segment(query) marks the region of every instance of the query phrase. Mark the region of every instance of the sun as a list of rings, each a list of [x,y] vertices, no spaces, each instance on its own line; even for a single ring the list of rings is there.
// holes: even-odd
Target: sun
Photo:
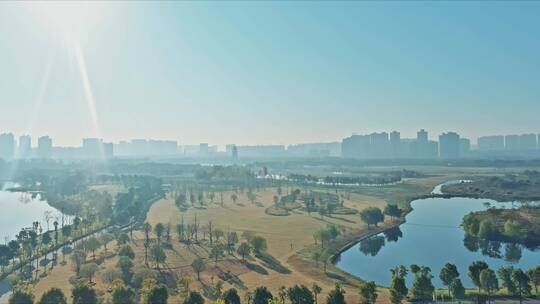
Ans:
[[[26,6],[33,16],[39,20],[43,24],[44,28],[55,34],[59,34],[62,38],[66,39],[70,42],[77,40],[83,35],[87,35],[97,24],[101,15],[103,7],[103,2],[83,1],[32,1],[28,2],[24,2]]]

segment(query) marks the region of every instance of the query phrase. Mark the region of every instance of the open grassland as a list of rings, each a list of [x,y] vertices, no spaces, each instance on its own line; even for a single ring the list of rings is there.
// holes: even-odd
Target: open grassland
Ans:
[[[152,261],[145,265],[144,232],[135,230],[130,245],[135,252],[134,273],[149,267],[166,283],[172,292],[168,303],[182,303],[183,299],[177,284],[182,278],[190,278],[190,289],[199,290],[210,300],[216,281],[224,281],[224,289],[235,287],[242,296],[257,286],[267,286],[276,296],[280,287],[301,284],[310,286],[315,282],[324,289],[319,296],[319,303],[323,303],[326,295],[338,281],[345,286],[347,303],[357,303],[359,280],[341,271],[328,262],[326,272],[321,261],[313,261],[312,254],[322,246],[313,239],[314,232],[330,224],[335,224],[343,228],[343,233],[329,245],[328,251],[335,254],[340,248],[357,240],[400,222],[388,219],[377,228],[368,229],[358,215],[334,215],[321,217],[317,212],[307,213],[305,208],[291,210],[287,216],[272,216],[264,211],[275,203],[273,198],[277,193],[276,187],[257,190],[255,203],[250,202],[246,193],[235,193],[239,197],[234,203],[231,196],[234,192],[223,192],[223,205],[218,194],[212,203],[207,199],[202,207],[198,202],[181,212],[171,195],[153,204],[147,215],[147,222],[154,226],[159,223],[170,225],[171,239],[165,250],[166,262],[158,268]],[[454,177],[432,176],[427,178],[407,180],[395,185],[376,187],[358,187],[347,189],[340,188],[337,193],[344,202],[344,207],[360,211],[371,206],[383,209],[387,203],[399,203],[404,206],[414,197],[428,194],[434,186]],[[241,242],[246,241],[240,236],[245,232],[251,232],[266,239],[268,248],[265,255],[248,257],[244,262],[237,253],[231,254],[227,253],[216,262],[209,257],[211,245],[205,228],[211,220],[214,229],[218,228],[226,232],[237,232]],[[69,299],[73,281],[75,277],[74,266],[68,256],[66,265],[58,265],[35,285],[36,298],[53,286],[61,288]],[[108,270],[115,268],[117,261],[115,240],[104,253],[103,248],[97,252],[99,269],[94,278],[96,291],[104,300],[110,299],[109,284],[101,276]],[[200,228],[198,242],[189,244],[180,242],[175,228],[178,223],[193,224],[196,218]],[[198,280],[190,264],[197,258],[202,258],[207,266]],[[388,291],[380,286],[378,303],[388,303]],[[310,190],[335,193],[333,188],[308,188],[301,191]],[[290,192],[295,189],[283,186],[283,193]],[[156,236],[152,231],[151,236],[153,242],[157,242]],[[94,261],[90,255],[86,261]],[[161,242],[166,242],[163,235]]]

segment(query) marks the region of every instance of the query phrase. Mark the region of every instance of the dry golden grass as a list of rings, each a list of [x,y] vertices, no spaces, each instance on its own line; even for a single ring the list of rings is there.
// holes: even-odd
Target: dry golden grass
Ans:
[[[266,238],[268,245],[268,253],[279,260],[282,265],[289,269],[291,273],[285,274],[266,268],[268,274],[263,274],[237,266],[234,272],[249,290],[259,286],[267,286],[273,293],[277,293],[281,286],[291,286],[295,284],[303,284],[310,286],[316,282],[323,287],[326,293],[333,288],[334,281],[325,277],[323,271],[318,271],[316,276],[296,269],[297,265],[290,264],[289,259],[299,250],[314,243],[313,233],[328,224],[333,223],[350,228],[364,227],[358,215],[337,215],[321,219],[317,213],[308,214],[302,211],[292,211],[289,216],[273,216],[265,213],[265,209],[273,204],[273,196],[277,194],[275,188],[257,192],[257,204],[250,204],[245,194],[238,194],[239,200],[234,204],[230,197],[232,192],[224,193],[224,208],[218,203],[210,204],[204,209],[190,208],[185,212],[180,212],[176,207],[172,198],[168,198],[155,203],[147,215],[148,222],[153,225],[160,223],[176,225],[184,218],[184,223],[193,223],[196,214],[199,223],[203,226],[212,221],[214,227],[237,232],[251,231]],[[167,261],[170,267],[183,269],[183,274],[189,274],[191,270],[189,266],[194,257],[194,252],[187,251],[183,245],[174,245],[174,254],[168,253]],[[345,206],[359,210],[372,206],[383,208],[386,204],[385,200],[358,194],[352,194],[349,200],[345,198]],[[347,294],[347,298],[351,301],[357,301],[357,292],[352,288]],[[323,301],[326,295],[323,291],[319,300]],[[380,299],[384,301],[385,297],[383,292]]]

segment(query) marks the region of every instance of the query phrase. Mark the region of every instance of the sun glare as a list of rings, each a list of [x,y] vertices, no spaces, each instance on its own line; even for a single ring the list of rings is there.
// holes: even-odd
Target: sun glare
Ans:
[[[33,2],[25,2],[27,7],[33,15],[41,21],[46,29],[62,36],[70,42],[74,40],[78,40],[81,35],[88,34],[97,23],[99,19],[102,8],[102,3],[98,2],[78,1],[43,1]]]

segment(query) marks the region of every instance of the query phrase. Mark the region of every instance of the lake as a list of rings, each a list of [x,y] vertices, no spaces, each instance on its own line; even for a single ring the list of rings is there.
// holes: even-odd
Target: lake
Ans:
[[[521,245],[482,241],[465,240],[465,233],[460,226],[463,216],[470,212],[484,210],[490,206],[498,208],[512,208],[512,203],[499,203],[492,200],[465,198],[429,198],[413,201],[412,206],[414,210],[406,216],[406,222],[397,228],[362,241],[343,252],[337,260],[337,267],[362,279],[374,281],[378,284],[386,286],[390,285],[391,275],[389,269],[399,265],[409,266],[413,264],[430,267],[434,276],[433,282],[436,287],[443,287],[439,279],[439,273],[444,264],[449,262],[455,264],[458,268],[462,282],[467,287],[475,287],[467,275],[468,267],[473,261],[482,260],[489,264],[493,270],[506,265],[527,269],[540,264],[540,251],[528,249]],[[410,287],[413,277],[410,273],[407,279]]]
[[[20,192],[15,192],[0,190],[0,241],[4,242],[6,239],[13,240],[23,227],[32,227],[32,222],[36,221],[40,222],[44,230],[48,228],[44,216],[46,211],[51,213],[52,217],[49,224],[51,230],[53,227],[52,223],[56,220],[61,221],[61,213],[56,209],[48,205],[48,203],[39,199],[39,194],[35,194]],[[14,184],[5,184],[4,189],[15,186]]]

